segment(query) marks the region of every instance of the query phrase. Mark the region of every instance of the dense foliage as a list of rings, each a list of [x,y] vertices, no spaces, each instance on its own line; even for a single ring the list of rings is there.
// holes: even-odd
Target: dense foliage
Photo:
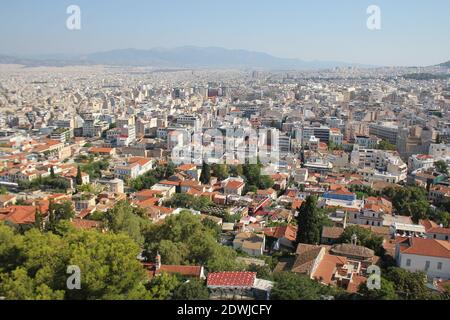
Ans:
[[[173,163],[169,163],[163,166],[158,166],[154,169],[149,171],[133,180],[129,181],[129,184],[131,188],[137,191],[140,191],[145,189],[149,189],[154,186],[158,182],[171,176],[175,173],[175,167]]]
[[[358,245],[366,247],[375,251],[375,254],[379,256],[383,256],[385,252],[383,245],[383,237],[378,236],[371,231],[360,226],[355,225],[349,226],[345,229],[340,238],[338,242],[341,243],[351,243],[352,236],[356,234]]]
[[[56,235],[51,232],[42,233],[37,229],[31,229],[23,235],[15,234],[12,229],[0,223],[0,295],[8,299],[78,299],[82,300],[91,299],[142,299],[149,298],[144,286],[146,275],[141,265],[136,258],[140,251],[139,247],[126,235],[104,234],[94,231],[82,231],[76,230],[67,225],[58,229],[66,229],[65,233],[61,235]],[[81,272],[81,290],[68,290],[67,285],[67,280],[70,275],[67,271],[67,266],[75,265],[79,267]]]
[[[309,196],[302,204],[298,211],[297,222],[298,228],[296,241],[297,243],[316,244],[320,243],[322,228],[327,222],[327,216],[325,211],[317,207],[318,200],[316,196]]]
[[[225,271],[242,270],[243,266],[236,262],[236,253],[233,249],[223,246],[217,242],[217,232],[206,224],[202,223],[200,217],[193,215],[188,212],[182,212],[178,215],[168,217],[163,225],[152,225],[145,235],[145,256],[150,260],[154,260],[158,251],[161,256],[163,264],[200,265],[204,265],[209,272],[220,271]]]

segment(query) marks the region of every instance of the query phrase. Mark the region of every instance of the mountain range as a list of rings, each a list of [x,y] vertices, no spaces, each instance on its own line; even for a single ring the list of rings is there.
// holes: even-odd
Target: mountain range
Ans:
[[[125,49],[113,50],[82,55],[70,54],[37,55],[25,56],[16,56],[0,55],[0,64],[18,64],[30,67],[39,66],[97,65],[124,66],[141,66],[159,68],[196,69],[194,68],[217,69],[251,69],[274,70],[311,70],[326,69],[338,67],[344,68],[348,67],[373,68],[377,66],[334,61],[306,61],[298,59],[284,58],[277,57],[266,53],[253,51],[228,49],[217,47],[205,47],[186,46],[173,48],[156,48],[147,50],[137,49]],[[450,61],[438,65],[450,68]]]
[[[132,49],[126,49],[114,50],[83,55],[61,55],[15,56],[0,55],[0,63],[7,64],[19,64],[27,66],[56,66],[79,65],[92,65],[96,64],[118,66],[145,66],[159,68],[211,68],[282,70],[292,70],[325,69],[337,67],[374,67],[372,66],[363,65],[334,61],[306,61],[298,59],[281,58],[270,55],[266,53],[243,50],[234,50],[215,47],[201,47],[188,46],[168,49],[164,48],[156,48],[148,50]]]

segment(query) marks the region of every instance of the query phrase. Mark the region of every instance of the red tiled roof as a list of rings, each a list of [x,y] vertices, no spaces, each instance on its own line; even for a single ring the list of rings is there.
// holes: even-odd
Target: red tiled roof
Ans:
[[[212,286],[235,287],[252,287],[256,278],[256,272],[219,272],[215,273],[208,273],[207,284],[208,286]]]
[[[7,221],[11,222],[15,224],[30,224],[35,223],[36,206],[11,206],[0,210],[0,220]]]
[[[149,277],[153,277],[161,273],[178,274],[188,277],[200,277],[202,274],[202,266],[175,265],[161,265],[157,271],[155,263],[144,263],[144,268],[148,271]]]
[[[434,233],[439,234],[450,235],[450,230],[449,228],[437,227],[433,227],[435,228],[431,228],[425,231],[428,233]]]
[[[340,265],[345,265],[347,262],[347,258],[340,256],[325,254],[325,255],[317,267],[313,275],[312,276],[317,279],[324,283],[329,284],[332,282],[332,279],[337,266]]]
[[[193,170],[197,168],[197,166],[192,164],[183,164],[185,165],[180,165],[180,166],[176,168],[176,170],[181,171],[188,171]]]
[[[99,227],[101,226],[101,222],[97,221],[81,219],[73,219],[71,222],[71,223],[75,228],[87,230],[100,228]]]
[[[426,220],[420,220],[420,224],[424,226],[426,231],[427,230],[433,228],[438,227],[438,223],[437,225],[434,221],[428,219]]]
[[[90,147],[92,148],[88,149],[88,152],[93,153],[110,153],[114,150],[113,148],[97,147]]]
[[[241,188],[245,183],[240,181],[232,180],[234,181],[229,181],[226,186],[226,188],[233,189],[235,190]]]
[[[128,159],[128,163],[137,163],[141,166],[143,166],[147,164],[152,161],[150,158],[138,157],[132,157]]]
[[[287,226],[280,226],[269,228],[265,228],[264,232],[266,236],[272,237],[278,239],[284,237],[289,240],[292,241],[296,241],[297,227],[290,225]]]
[[[446,258],[450,258],[450,242],[439,240],[432,239],[412,238],[407,238],[405,239],[401,239],[399,245],[400,245],[400,249],[403,254],[410,254],[424,256],[429,256]]]

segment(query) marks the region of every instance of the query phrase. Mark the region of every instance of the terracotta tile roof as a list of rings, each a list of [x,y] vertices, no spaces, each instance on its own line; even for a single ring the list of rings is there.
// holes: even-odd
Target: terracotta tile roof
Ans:
[[[355,274],[354,274],[351,281],[348,285],[347,288],[347,292],[352,293],[357,293],[359,289],[360,285],[367,282],[367,278],[363,276]]]
[[[143,201],[140,201],[136,203],[139,207],[144,208],[157,206],[160,203],[161,199],[156,197],[152,198],[149,198]]]
[[[176,168],[177,171],[187,171],[194,170],[198,167],[196,165],[190,164],[183,164]]]
[[[178,186],[180,185],[180,181],[173,181],[167,180],[163,180],[159,182],[159,184],[166,185],[174,186]]]
[[[323,258],[316,269],[312,275],[314,278],[319,280],[324,283],[328,284],[332,283],[331,282],[337,266],[344,266],[347,262],[347,258],[340,256],[335,255],[325,254]]]
[[[266,236],[272,237],[277,239],[285,237],[287,239],[291,241],[296,241],[297,227],[290,225],[286,226],[280,226],[268,228],[263,229]]]
[[[292,204],[292,206],[291,206],[293,210],[299,209],[302,205],[304,201],[304,200],[299,199],[295,199]]]
[[[8,221],[15,224],[30,224],[35,223],[35,219],[36,207],[34,206],[8,206],[10,207],[0,209],[0,221]]]
[[[161,192],[156,190],[146,189],[140,191],[135,194],[136,197],[145,198],[151,198],[155,196],[156,195],[161,194]]]
[[[150,158],[138,157],[130,157],[129,159],[128,157],[128,162],[131,163],[137,163],[141,166],[143,166],[147,164],[152,161]]]
[[[16,198],[16,196],[9,194],[3,194],[5,195],[0,195],[0,202],[2,203],[10,201]]]
[[[72,225],[76,228],[86,230],[97,229],[101,227],[102,223],[98,221],[89,220],[81,219],[73,219],[71,222]]]
[[[180,274],[186,276],[200,276],[202,267],[200,266],[196,266],[176,265],[161,265],[161,266],[157,273],[164,272],[170,273],[175,274],[173,273]]]
[[[425,228],[425,230],[431,229],[432,228],[439,227],[439,225],[433,221],[428,219],[426,220],[420,220],[420,224],[422,224]]]
[[[147,271],[150,278],[162,273],[177,274],[187,277],[200,277],[202,274],[202,266],[177,265],[164,265],[163,263],[157,271],[155,263],[143,263],[144,267]]]
[[[320,246],[311,245],[299,244],[297,251],[297,256],[295,260],[291,269],[292,272],[310,274],[315,262],[323,248]]]
[[[87,216],[94,212],[95,210],[95,209],[93,206],[92,208],[88,208],[81,211],[77,216],[78,218],[83,219]]]
[[[441,240],[416,238],[406,238],[401,239],[399,243],[400,249],[403,254],[410,254],[424,256],[440,257],[445,258],[450,258],[450,242]]]
[[[324,238],[337,239],[341,236],[344,231],[344,229],[339,227],[328,227],[324,226],[322,230],[322,237]]]
[[[226,185],[226,188],[230,189],[234,189],[235,190],[240,188],[244,186],[245,184],[245,183],[240,181],[232,180],[233,181],[229,181]]]
[[[114,148],[98,147],[92,147],[88,149],[88,152],[93,153],[109,153],[113,152]]]
[[[365,247],[346,243],[342,243],[344,244],[338,244],[332,247],[331,252],[337,255],[346,256],[354,256],[366,259],[375,257],[374,256],[374,251]]]
[[[209,273],[207,279],[207,286],[212,286],[233,287],[252,287],[255,281],[256,277],[256,272],[219,272],[215,273]]]
[[[429,229],[425,231],[428,233],[434,233],[439,234],[450,235],[450,228],[436,227],[432,228]]]

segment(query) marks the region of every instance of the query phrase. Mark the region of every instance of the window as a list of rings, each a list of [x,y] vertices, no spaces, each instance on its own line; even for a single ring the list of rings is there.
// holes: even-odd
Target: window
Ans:
[[[438,262],[437,267],[438,270],[442,270],[442,262]]]
[[[430,261],[426,261],[425,266],[425,270],[428,271],[430,267]]]
[[[411,259],[407,259],[406,264],[407,267],[411,266]]]

